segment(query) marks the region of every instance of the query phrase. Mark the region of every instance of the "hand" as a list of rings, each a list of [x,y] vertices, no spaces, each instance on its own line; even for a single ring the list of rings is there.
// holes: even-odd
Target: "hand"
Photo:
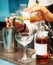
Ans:
[[[5,17],[6,25],[7,29],[9,27],[11,27],[11,25],[9,17],[7,17],[6,19]]]
[[[53,15],[45,6],[37,4],[36,4],[32,5],[32,6],[25,9],[23,10],[26,12],[32,13],[33,12],[41,12],[40,16],[41,15],[42,16],[42,20],[48,21],[49,22],[53,21]]]
[[[13,25],[17,30],[17,32],[19,32],[23,30],[24,28],[24,23],[21,22],[17,20],[12,21],[14,22]],[[7,29],[9,27],[11,27],[10,18],[5,18],[6,24]],[[27,26],[26,24],[26,28],[25,31],[28,32],[29,31]]]
[[[24,29],[24,23],[20,22],[21,21],[15,20],[14,27],[16,27],[17,30],[17,32],[21,32],[22,30],[23,32],[28,32],[29,30],[28,30],[28,26],[26,25],[25,29]],[[24,30],[24,31],[23,31]]]
[[[41,6],[42,5],[36,4],[35,4],[33,5],[32,6],[25,9],[23,11],[31,13],[30,14],[34,13],[34,17],[32,17],[36,19],[33,19],[37,21],[38,19],[38,21],[43,20],[44,20],[44,17],[42,13]],[[35,14],[36,13],[38,14]],[[34,20],[34,22],[35,22],[35,21]]]
[[[20,22],[17,20],[16,19],[14,25],[16,28],[18,33],[19,32],[20,32],[22,29],[23,31],[24,23]]]
[[[31,13],[37,11],[39,11],[41,7],[39,4],[35,4],[29,7],[24,9],[23,11],[25,11]]]

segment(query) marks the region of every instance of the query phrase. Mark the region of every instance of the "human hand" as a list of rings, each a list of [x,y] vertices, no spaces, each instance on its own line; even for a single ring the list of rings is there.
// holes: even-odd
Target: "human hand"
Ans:
[[[13,25],[17,30],[17,32],[19,32],[23,29],[24,25],[23,23],[17,20],[15,20],[13,21]],[[5,18],[6,24],[7,29],[9,27],[11,27],[10,18]]]
[[[5,17],[6,25],[7,29],[9,27],[11,27],[10,18],[8,16],[6,19]]]
[[[33,17],[35,21],[32,22],[32,23],[38,20],[38,21],[43,20],[44,20],[44,18],[41,8],[44,7],[38,4],[35,4],[30,7],[24,9],[23,11],[28,12],[32,15],[30,16]],[[34,13],[34,18],[32,14]],[[31,19],[31,18],[30,17],[30,19]],[[31,21],[30,20],[30,22],[31,22]]]
[[[35,4],[29,7],[24,9],[23,11],[31,13],[33,12],[40,11],[41,5],[37,4]]]
[[[15,29],[16,27],[17,32],[18,32],[22,31],[24,27],[24,23],[21,22],[17,20],[15,20],[14,25]]]
[[[36,4],[32,5],[32,6],[25,9],[22,11],[29,12],[31,14],[33,12],[40,12],[40,16],[42,16],[42,19],[39,20],[51,21],[51,18],[52,14],[51,13],[45,6],[37,4]],[[38,19],[37,18],[37,20],[38,20]]]
[[[15,20],[14,25],[15,29],[16,27],[17,32],[29,32],[28,26],[24,23],[17,20]]]

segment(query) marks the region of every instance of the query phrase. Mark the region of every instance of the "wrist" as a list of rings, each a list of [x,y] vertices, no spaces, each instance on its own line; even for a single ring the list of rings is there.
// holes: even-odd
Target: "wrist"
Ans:
[[[47,19],[48,22],[52,22],[53,20],[53,15],[45,6],[44,8],[43,6],[42,11],[44,15],[46,21]]]
[[[25,32],[26,30],[26,24],[24,22],[22,30],[19,32]]]
[[[42,6],[41,11],[45,14],[49,13],[49,11],[46,7]]]

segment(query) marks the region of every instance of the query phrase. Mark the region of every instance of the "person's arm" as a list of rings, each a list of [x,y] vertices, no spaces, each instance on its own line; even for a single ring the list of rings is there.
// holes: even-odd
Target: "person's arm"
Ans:
[[[17,32],[28,32],[29,30],[28,31],[28,26],[26,24],[16,20],[13,21],[13,25],[17,30]],[[6,24],[7,29],[8,28],[11,27],[10,18],[5,18]]]
[[[23,23],[16,20],[15,19],[15,24],[14,25],[16,28],[18,32],[30,32],[28,33],[32,34],[37,31],[37,25],[33,23],[29,23],[31,22],[28,20],[27,20]],[[25,26],[26,24],[26,28]],[[35,21],[35,23],[36,23],[36,22]],[[25,28],[24,29],[24,27],[25,27]]]
[[[50,12],[47,8],[42,6],[43,7],[39,10],[41,10],[46,21],[51,22],[53,22],[53,13]]]
[[[29,32],[28,27],[25,23],[20,22],[16,20],[15,21],[14,25],[16,28],[18,33],[19,32]]]

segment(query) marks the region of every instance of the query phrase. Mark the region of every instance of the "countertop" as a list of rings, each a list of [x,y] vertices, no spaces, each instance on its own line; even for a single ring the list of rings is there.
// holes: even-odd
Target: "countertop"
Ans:
[[[18,47],[17,51],[15,52],[10,53],[12,52],[3,52],[1,49],[2,37],[1,33],[2,33],[0,29],[0,41],[1,39],[0,44],[0,58],[1,58],[5,60],[16,64],[17,65],[43,65],[39,63],[36,63],[36,58],[32,58],[32,62],[28,63],[24,64],[26,63],[22,63],[18,62],[19,61],[17,59],[21,58],[23,55],[23,49]],[[28,48],[27,51],[28,49],[27,53],[28,55],[32,55],[34,53],[34,49]],[[53,59],[50,59],[49,63],[43,64],[44,65],[53,65]]]
[[[43,64],[37,63],[36,62],[36,58],[32,58],[32,62],[28,63],[22,63],[18,62],[18,60],[17,59],[22,57],[23,55],[23,49],[21,48],[17,48],[19,49],[15,52],[10,53],[12,52],[1,52],[0,54],[0,58],[4,59],[5,60],[16,64],[17,65],[41,65]],[[27,54],[30,55],[32,55],[34,53],[34,49],[32,49],[28,48],[27,50]],[[53,59],[50,59],[50,61],[48,63],[42,65],[52,65],[53,65]]]

